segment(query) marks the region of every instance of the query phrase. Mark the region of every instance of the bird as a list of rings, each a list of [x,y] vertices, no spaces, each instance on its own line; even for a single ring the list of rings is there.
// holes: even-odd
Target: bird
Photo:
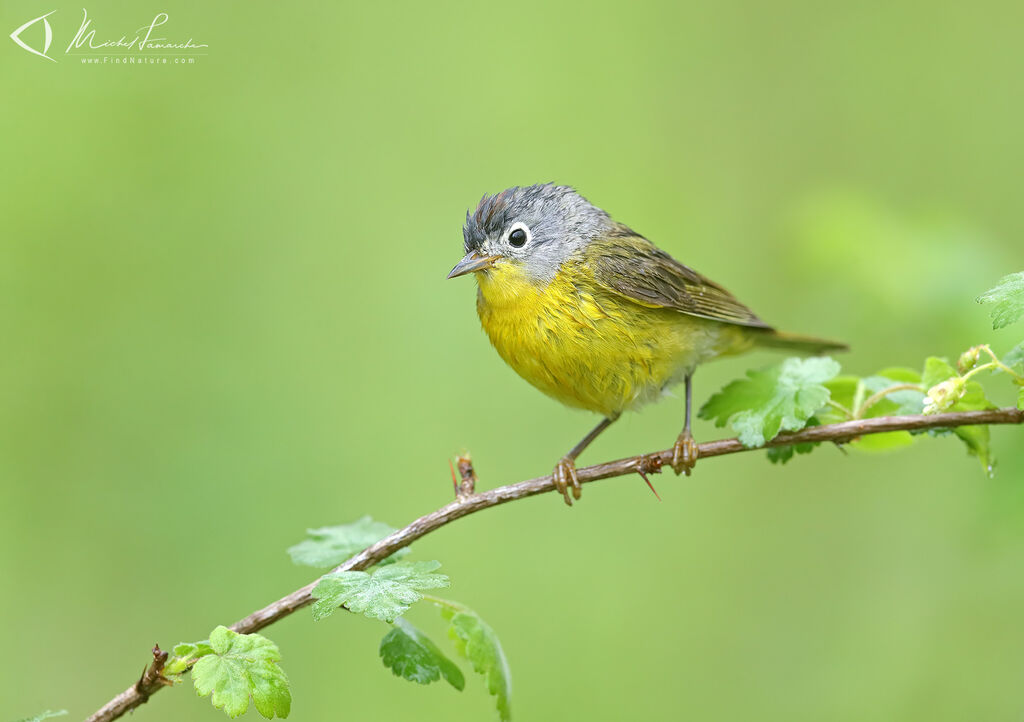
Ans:
[[[554,485],[569,506],[582,495],[575,462],[583,451],[626,411],[633,411],[668,394],[669,388],[681,382],[685,385],[685,420],[672,448],[671,465],[676,474],[690,475],[700,453],[691,431],[692,377],[697,366],[717,357],[735,355],[761,346],[812,355],[848,349],[844,343],[776,331],[723,287],[680,262],[588,200],[570,186],[546,183],[512,187],[493,195],[484,195],[474,210],[467,211],[463,232],[464,256],[447,275],[449,279],[473,273],[477,281],[477,312],[484,331],[501,358],[529,383],[566,406],[596,412],[604,418],[556,463],[552,475]]]

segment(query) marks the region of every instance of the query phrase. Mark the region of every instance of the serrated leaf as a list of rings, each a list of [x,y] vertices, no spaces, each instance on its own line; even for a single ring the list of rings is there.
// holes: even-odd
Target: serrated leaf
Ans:
[[[395,675],[420,684],[428,684],[443,678],[459,691],[464,690],[465,680],[460,669],[428,638],[422,632],[402,618],[395,619],[394,626],[383,638],[380,645],[379,654],[385,666],[392,670]]]
[[[1004,276],[996,286],[977,298],[978,303],[995,304],[990,312],[993,323],[993,329],[1003,328],[1024,318],[1024,271]]]
[[[330,568],[336,566],[395,531],[393,527],[375,520],[367,515],[349,524],[307,530],[309,538],[287,549],[294,563],[319,568]],[[409,552],[408,548],[403,548],[379,564],[392,563]]]
[[[699,411],[700,418],[713,419],[719,428],[727,423],[737,432],[740,442],[747,447],[761,446],[782,431],[795,431],[804,427],[811,416],[828,402],[831,391],[823,384],[838,375],[840,365],[827,356],[805,359],[789,358],[780,365],[757,371],[747,371],[747,378],[733,381],[711,398]]]
[[[15,722],[41,722],[44,720],[61,716],[68,715],[67,710],[52,711],[47,710],[32,717],[16,720]]]
[[[211,653],[199,659],[192,669],[193,685],[200,696],[210,695],[214,707],[222,709],[232,719],[248,710],[250,696],[259,714],[268,719],[277,716],[284,718],[290,713],[291,695],[287,678],[278,663],[281,657],[277,645],[259,634],[239,634],[220,625],[210,635]]]
[[[502,722],[508,722],[511,718],[510,706],[511,682],[508,664],[497,635],[476,613],[464,608],[459,610],[446,607],[441,610],[442,615],[450,621],[449,632],[459,654],[469,661],[475,672],[484,676],[489,694],[495,696],[496,709]]]
[[[1007,366],[1019,373],[1024,373],[1024,341],[1023,341],[1005,354],[1001,360]]]
[[[334,572],[323,576],[312,592],[315,599],[312,609],[314,620],[319,620],[331,615],[338,608],[345,605],[350,611],[389,622],[393,621],[408,609],[410,605],[423,598],[419,591],[451,586],[447,575],[431,573],[441,566],[438,561],[420,561],[416,562],[400,562],[377,569],[370,573],[359,571]]]

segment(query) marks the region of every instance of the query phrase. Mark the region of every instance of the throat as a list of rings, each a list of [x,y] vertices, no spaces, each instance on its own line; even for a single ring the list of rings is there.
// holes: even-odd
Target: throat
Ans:
[[[496,310],[502,309],[529,307],[541,301],[547,284],[542,284],[531,278],[519,267],[504,264],[477,275],[478,285],[478,305],[482,307],[486,306]]]

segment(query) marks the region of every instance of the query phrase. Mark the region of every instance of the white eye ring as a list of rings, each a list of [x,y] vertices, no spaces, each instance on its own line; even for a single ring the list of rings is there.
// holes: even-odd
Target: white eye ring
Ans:
[[[510,245],[517,248],[521,248],[532,240],[532,234],[528,226],[521,222],[516,222],[510,228],[506,236],[506,239]],[[516,232],[521,230],[521,234]]]

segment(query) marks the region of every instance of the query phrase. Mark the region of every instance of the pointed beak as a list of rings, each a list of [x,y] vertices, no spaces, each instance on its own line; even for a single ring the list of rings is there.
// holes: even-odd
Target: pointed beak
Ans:
[[[473,251],[463,256],[465,257],[456,264],[447,277],[449,279],[453,278],[492,267],[500,256],[489,256],[483,255],[477,251]]]

